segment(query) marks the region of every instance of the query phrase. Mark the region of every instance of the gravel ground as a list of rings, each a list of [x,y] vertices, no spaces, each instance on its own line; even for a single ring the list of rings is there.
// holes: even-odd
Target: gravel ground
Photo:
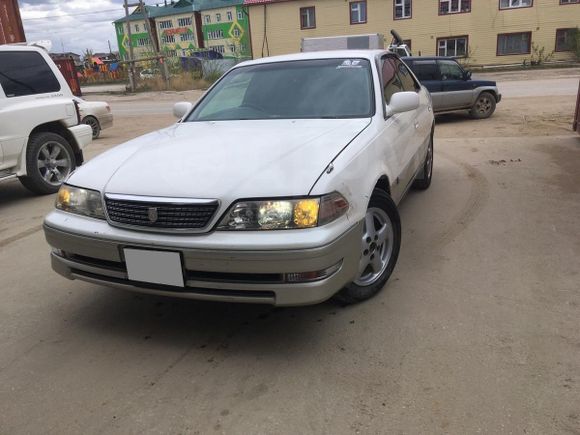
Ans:
[[[441,116],[437,120],[434,180],[428,192],[411,192],[401,205],[403,244],[397,268],[383,291],[370,302],[345,308],[330,302],[311,307],[279,309],[263,306],[203,303],[137,295],[62,278],[51,271],[40,223],[53,204],[54,197],[33,197],[15,182],[0,183],[0,434],[45,433],[49,434],[214,433],[243,434],[306,433],[347,434],[485,433],[496,434],[580,434],[580,232],[580,137],[570,130],[576,89],[568,82],[575,75],[535,74],[530,96],[509,96],[508,90],[525,89],[528,77],[510,81],[497,74],[506,96],[491,119],[475,122],[462,114]],[[108,97],[116,116],[115,125],[88,149],[89,158],[120,142],[174,122],[169,114],[173,102],[200,97],[197,92]],[[551,87],[570,90],[561,95],[550,95]]]

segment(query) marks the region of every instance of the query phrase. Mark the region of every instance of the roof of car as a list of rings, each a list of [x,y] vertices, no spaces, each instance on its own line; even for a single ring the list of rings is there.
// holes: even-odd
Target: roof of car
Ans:
[[[265,57],[253,60],[246,61],[239,64],[240,66],[244,66],[268,63],[301,60],[328,59],[341,58],[353,59],[351,58],[374,60],[377,55],[388,54],[393,54],[385,50],[332,50],[330,51],[317,51]]]
[[[456,59],[452,57],[446,56],[406,56],[401,58],[401,59],[406,60],[450,60],[455,61]]]

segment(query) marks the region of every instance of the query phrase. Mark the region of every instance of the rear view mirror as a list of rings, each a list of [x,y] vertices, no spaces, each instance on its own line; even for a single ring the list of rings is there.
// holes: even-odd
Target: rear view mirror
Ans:
[[[388,115],[405,112],[417,109],[420,103],[419,95],[415,92],[405,91],[407,92],[398,92],[392,95],[389,105],[387,107],[387,111]]]
[[[188,102],[179,102],[174,105],[173,110],[173,115],[177,118],[181,119],[182,118],[190,111],[193,106],[192,103]]]
[[[471,79],[472,74],[471,71],[465,71],[464,74],[464,79],[467,80]]]

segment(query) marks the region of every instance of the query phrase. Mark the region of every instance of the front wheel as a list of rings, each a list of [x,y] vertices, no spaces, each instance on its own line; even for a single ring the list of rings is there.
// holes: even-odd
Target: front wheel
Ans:
[[[488,92],[483,92],[478,96],[476,101],[472,107],[470,113],[472,117],[478,119],[482,119],[490,117],[494,113],[496,106],[496,99],[494,95]]]
[[[27,175],[20,178],[21,183],[28,189],[37,194],[49,194],[57,192],[61,185],[75,168],[75,163],[74,154],[70,145],[66,139],[56,133],[46,132],[41,132],[31,135],[27,146],[26,155],[26,163]]]
[[[100,135],[101,129],[99,121],[94,117],[92,116],[86,116],[82,121],[82,123],[90,126],[92,130],[92,136],[93,140],[97,139]]]
[[[360,255],[358,274],[354,281],[343,288],[336,296],[339,301],[348,304],[352,304],[369,299],[375,295],[383,288],[393,271],[397,261],[401,242],[401,230],[400,219],[396,205],[387,193],[379,189],[374,189],[364,220],[363,231],[361,236]]]

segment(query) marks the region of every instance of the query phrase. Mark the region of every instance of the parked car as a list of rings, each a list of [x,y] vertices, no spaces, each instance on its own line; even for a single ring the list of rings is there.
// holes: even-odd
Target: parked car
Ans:
[[[44,227],[54,270],[66,277],[143,292],[197,299],[295,305],[318,303],[335,295],[347,304],[369,299],[383,288],[396,264],[401,241],[401,227],[397,205],[411,186],[427,190],[432,179],[434,119],[429,94],[397,56],[384,50],[340,51],[304,53],[242,62],[225,74],[194,106],[187,102],[175,104],[174,112],[180,119],[177,124],[128,142],[102,154],[72,174],[59,193],[55,209],[45,218]]]
[[[439,113],[468,110],[473,118],[489,118],[494,112],[497,104],[502,100],[495,81],[479,80],[472,79],[471,72],[464,70],[455,59],[447,57],[404,57],[403,61],[410,67],[420,81],[431,93],[435,112]]]
[[[90,143],[92,134],[90,127],[81,123],[79,108],[73,100],[73,95],[65,79],[46,51],[42,48],[22,45],[0,45],[0,181],[18,177],[24,186],[37,194],[47,194],[56,192],[62,183],[75,168],[83,163],[83,147]]]
[[[90,126],[92,130],[92,136],[93,140],[99,138],[101,130],[112,127],[113,123],[113,116],[109,104],[105,102],[95,101],[88,101],[74,96],[74,101],[77,102],[80,110],[81,118],[82,123]]]

